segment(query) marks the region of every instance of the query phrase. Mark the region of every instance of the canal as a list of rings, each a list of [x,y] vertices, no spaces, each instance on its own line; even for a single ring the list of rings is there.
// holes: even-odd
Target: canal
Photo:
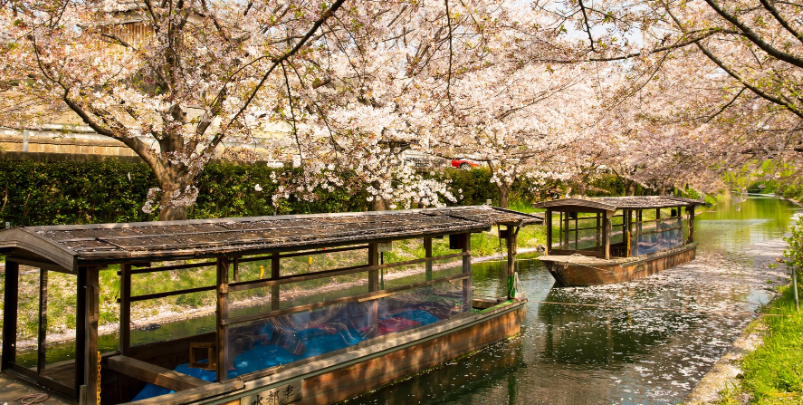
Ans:
[[[697,260],[651,277],[620,285],[577,288],[553,288],[554,280],[544,267],[530,255],[520,255],[517,265],[521,285],[529,300],[525,322],[520,334],[472,355],[452,362],[402,382],[351,400],[349,404],[673,404],[680,403],[753,318],[760,307],[771,300],[776,286],[787,281],[784,269],[767,267],[783,244],[778,240],[788,231],[797,208],[785,200],[755,196],[741,202],[724,202],[697,217],[695,238],[699,243]],[[483,278],[482,274],[498,274],[502,262],[474,264],[476,292],[494,294],[499,288],[497,283]]]

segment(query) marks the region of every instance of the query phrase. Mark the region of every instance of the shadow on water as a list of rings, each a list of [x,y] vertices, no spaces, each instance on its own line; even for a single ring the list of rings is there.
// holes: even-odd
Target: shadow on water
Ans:
[[[517,261],[520,285],[528,296],[527,315],[521,333],[478,352],[352,400],[349,404],[659,404],[675,404],[682,400],[752,318],[751,313],[771,298],[763,274],[757,274],[741,252],[745,246],[782,237],[788,230],[796,207],[785,201],[766,197],[751,197],[740,204],[725,202],[697,217],[696,240],[700,243],[697,260],[688,265],[665,271],[651,277],[624,284],[583,288],[553,288],[554,280],[533,254],[521,255]],[[210,316],[162,325],[156,330],[135,331],[132,335],[133,342],[155,341],[213,330],[214,317]],[[475,296],[500,296],[504,294],[504,261],[473,264]],[[115,335],[101,336],[101,350],[115,350],[117,339]]]

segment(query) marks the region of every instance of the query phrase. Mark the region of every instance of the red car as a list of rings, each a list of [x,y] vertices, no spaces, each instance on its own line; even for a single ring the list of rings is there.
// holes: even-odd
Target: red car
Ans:
[[[451,161],[451,166],[453,167],[467,170],[476,167],[480,167],[479,163],[469,159],[454,159],[452,160]]]

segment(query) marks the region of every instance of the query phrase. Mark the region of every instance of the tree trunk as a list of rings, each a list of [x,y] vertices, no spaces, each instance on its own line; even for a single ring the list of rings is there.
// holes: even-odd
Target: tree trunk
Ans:
[[[499,207],[504,208],[508,208],[509,204],[510,185],[497,183],[497,186],[499,194]]]
[[[190,173],[184,165],[173,165],[168,162],[167,165],[154,170],[161,190],[161,195],[159,199],[159,221],[176,220],[186,220],[188,216],[188,209],[195,203],[198,191],[194,184],[199,173]]]
[[[386,201],[382,198],[379,196],[375,196],[371,203],[370,210],[373,211],[384,211],[388,210],[388,206],[387,201]]]
[[[625,191],[627,196],[634,196],[635,192],[635,182],[633,181],[627,181],[625,184]]]

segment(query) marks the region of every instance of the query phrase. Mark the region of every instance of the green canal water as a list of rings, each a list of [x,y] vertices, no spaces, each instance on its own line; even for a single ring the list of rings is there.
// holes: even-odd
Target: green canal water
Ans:
[[[753,254],[743,252],[747,247],[780,238],[788,231],[797,208],[787,201],[762,197],[750,197],[741,203],[724,203],[697,217],[695,239],[699,242],[698,259],[690,265],[668,270],[651,277],[620,285],[583,288],[558,288],[545,268],[531,257],[521,256],[517,264],[521,285],[529,300],[526,319],[520,334],[470,356],[353,400],[349,404],[674,404],[682,401],[753,317],[752,313],[773,297],[767,278],[777,283],[782,271],[754,270]],[[498,292],[497,283],[475,277],[476,294]],[[494,274],[500,262],[474,265],[475,274]],[[547,304],[538,302],[584,304],[589,306]],[[646,307],[664,309],[633,309]]]
[[[579,288],[553,288],[554,279],[533,255],[520,255],[517,265],[520,283],[528,298],[527,314],[521,333],[474,354],[349,401],[354,404],[678,404],[722,354],[752,318],[755,311],[772,298],[772,283],[782,282],[783,271],[755,271],[752,255],[743,252],[745,248],[780,238],[788,231],[797,208],[784,200],[762,197],[751,197],[740,203],[723,203],[697,217],[695,239],[699,242],[698,257],[692,264],[668,270],[651,277],[620,285]],[[214,317],[208,316],[163,325],[158,329],[132,331],[132,344],[161,340],[213,331]],[[475,295],[503,296],[503,287],[498,280],[504,270],[502,261],[492,261],[473,265]],[[74,349],[70,344],[50,348],[49,352],[60,360],[72,357]],[[117,335],[105,335],[99,341],[101,351],[116,350]]]

